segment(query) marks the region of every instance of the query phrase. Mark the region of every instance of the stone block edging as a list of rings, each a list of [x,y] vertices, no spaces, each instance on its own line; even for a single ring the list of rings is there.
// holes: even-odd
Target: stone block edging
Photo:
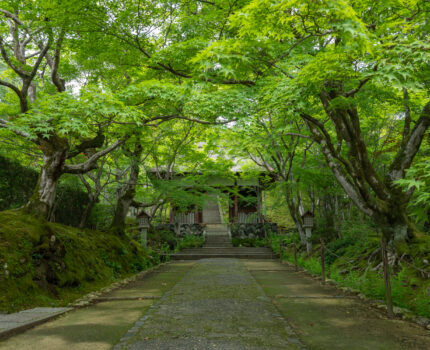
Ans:
[[[164,262],[150,268],[142,271],[134,275],[116,282],[112,283],[112,284],[97,291],[91,292],[85,295],[71,303],[67,305],[74,308],[80,308],[88,306],[97,302],[102,295],[110,292],[114,290],[122,287],[132,282],[133,282],[149,273],[150,273],[167,264],[171,262],[169,260],[168,262]]]

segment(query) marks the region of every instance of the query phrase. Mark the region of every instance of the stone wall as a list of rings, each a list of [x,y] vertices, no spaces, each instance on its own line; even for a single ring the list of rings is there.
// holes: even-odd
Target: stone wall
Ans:
[[[236,238],[243,239],[248,238],[252,239],[256,238],[260,238],[260,239],[265,237],[265,228],[267,233],[272,232],[277,232],[277,223],[234,223],[230,225],[232,238]]]
[[[186,235],[195,235],[199,236],[203,235],[204,227],[204,225],[196,223],[194,224],[160,224],[155,227],[156,230],[163,230],[170,231],[176,234],[177,236],[182,237]]]

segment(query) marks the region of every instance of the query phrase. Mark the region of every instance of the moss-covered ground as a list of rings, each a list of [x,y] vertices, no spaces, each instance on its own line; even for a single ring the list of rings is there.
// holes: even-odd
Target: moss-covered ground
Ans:
[[[40,220],[23,213],[19,210],[0,211],[0,311],[12,312],[37,306],[62,306],[91,291],[96,290],[111,283],[117,279],[127,276],[159,263],[160,259],[159,255],[150,249],[144,249],[142,245],[125,235],[121,236],[110,233],[75,228]]]

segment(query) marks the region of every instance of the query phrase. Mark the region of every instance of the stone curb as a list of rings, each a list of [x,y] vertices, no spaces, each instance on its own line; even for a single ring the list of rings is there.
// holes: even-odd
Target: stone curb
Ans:
[[[387,308],[383,300],[377,300],[367,297],[358,290],[353,288],[345,287],[340,286],[338,282],[331,279],[326,278],[326,283],[331,285],[345,293],[352,295],[376,308],[380,310],[386,310]],[[393,310],[396,317],[406,321],[414,323],[430,331],[430,318],[419,316],[415,314],[409,309],[393,306]],[[323,279],[318,275],[313,274],[307,270],[299,266],[299,272],[303,272],[314,279],[320,281]],[[294,267],[294,264],[285,260],[280,263],[286,263],[290,266]]]
[[[64,310],[50,314],[46,316],[33,321],[28,322],[16,327],[0,331],[0,340],[4,340],[12,336],[16,335],[41,324],[45,323],[69,312],[84,307],[89,306],[99,301],[102,294],[107,293],[124,286],[131,282],[135,281],[139,278],[158,269],[159,268],[170,263],[170,261],[159,264],[125,279],[112,283],[112,284],[97,291],[89,293],[69,304]],[[19,314],[19,313],[10,314],[10,315]],[[26,310],[20,311],[25,313]]]
[[[119,281],[115,282],[110,285],[106,287],[102,288],[98,291],[91,292],[76,300],[67,306],[75,308],[80,308],[88,306],[93,304],[97,302],[103,294],[108,293],[112,291],[120,288],[152,272],[165,265],[170,263],[170,261],[164,262],[150,268],[142,271],[134,275]]]
[[[44,317],[42,317],[33,321],[26,322],[19,326],[1,331],[0,332],[0,341],[8,338],[12,336],[23,332],[38,325],[42,324],[56,318],[61,315],[73,310],[73,308],[63,308],[64,310],[53,313],[51,313]],[[15,313],[18,314],[20,313]]]

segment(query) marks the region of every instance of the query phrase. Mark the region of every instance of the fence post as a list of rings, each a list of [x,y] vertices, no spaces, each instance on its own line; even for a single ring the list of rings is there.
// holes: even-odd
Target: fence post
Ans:
[[[280,263],[282,263],[283,247],[284,249],[283,243],[281,240],[280,245]]]
[[[321,267],[322,283],[325,284],[325,279],[326,281],[325,274],[325,250],[324,241],[321,237],[320,241],[321,243]]]
[[[381,254],[383,265],[384,277],[385,287],[386,301],[387,311],[387,315],[389,318],[393,318],[394,316],[392,300],[391,286],[389,268],[387,252],[387,242],[385,237],[383,236],[381,240]]]
[[[296,242],[293,242],[294,254],[295,272],[296,271],[297,273],[298,269],[297,254],[297,247]]]

